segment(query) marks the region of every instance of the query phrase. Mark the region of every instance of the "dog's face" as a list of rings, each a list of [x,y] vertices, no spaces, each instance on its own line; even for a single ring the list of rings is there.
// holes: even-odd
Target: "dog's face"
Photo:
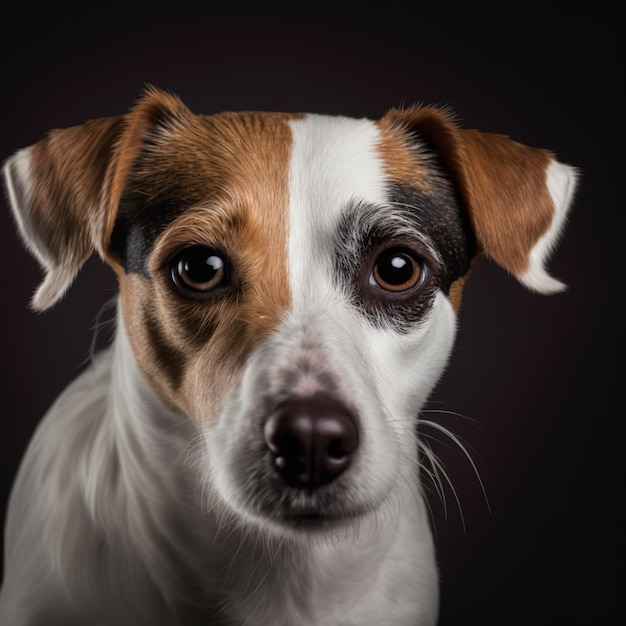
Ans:
[[[528,148],[501,136],[459,129],[445,112],[431,108],[394,109],[378,121],[327,116],[244,112],[197,117],[175,98],[152,89],[127,116],[95,120],[80,127],[58,131],[10,160],[5,169],[12,202],[23,236],[48,273],[33,303],[37,309],[50,307],[63,293],[86,258],[96,249],[118,275],[124,323],[139,366],[168,405],[193,420],[204,435],[206,476],[218,495],[241,515],[285,528],[327,527],[375,510],[417,473],[417,414],[445,366],[452,347],[463,282],[475,257],[483,252],[533,290],[549,293],[562,287],[542,267],[563,223],[573,188],[573,173],[545,151]]]

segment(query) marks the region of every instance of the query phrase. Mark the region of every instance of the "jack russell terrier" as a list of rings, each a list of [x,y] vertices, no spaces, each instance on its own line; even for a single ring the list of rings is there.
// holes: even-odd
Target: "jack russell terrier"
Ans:
[[[578,171],[556,161],[550,152],[521,145],[508,137],[460,128],[449,111],[427,105],[392,109],[377,121],[314,114],[228,112],[207,116],[193,114],[177,97],[150,86],[129,113],[59,130],[8,159],[4,168],[9,200],[23,241],[46,271],[31,306],[41,312],[61,299],[85,261],[96,252],[116,273],[119,287],[116,338],[60,396],[38,428],[21,464],[7,510],[5,575],[0,598],[1,626],[314,626],[423,626],[437,623],[438,573],[428,510],[420,484],[425,445],[418,436],[419,413],[451,355],[463,285],[474,259],[484,254],[530,289],[548,295],[564,288],[543,267],[565,223]]]

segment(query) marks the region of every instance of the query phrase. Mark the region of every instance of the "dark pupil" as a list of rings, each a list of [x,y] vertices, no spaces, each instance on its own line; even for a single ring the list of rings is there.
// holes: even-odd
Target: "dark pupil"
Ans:
[[[410,259],[407,255],[396,252],[381,256],[377,264],[378,274],[383,281],[391,285],[401,285],[411,280],[414,272],[412,263]]]
[[[206,250],[200,248],[188,252],[183,259],[183,268],[188,278],[197,283],[207,283],[212,281],[220,270],[223,264],[221,258],[211,254]]]

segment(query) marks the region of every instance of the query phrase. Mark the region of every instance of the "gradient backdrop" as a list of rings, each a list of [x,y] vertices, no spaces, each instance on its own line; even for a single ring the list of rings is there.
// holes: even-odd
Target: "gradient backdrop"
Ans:
[[[566,234],[550,265],[552,273],[570,286],[566,293],[549,297],[530,294],[491,263],[481,260],[467,285],[454,357],[429,406],[428,416],[458,434],[470,449],[486,491],[488,504],[470,464],[441,436],[433,446],[442,459],[459,499],[447,488],[444,504],[433,494],[431,505],[437,537],[442,587],[441,625],[613,624],[623,617],[623,421],[624,321],[620,306],[625,206],[618,179],[623,173],[623,116],[617,90],[623,78],[616,14],[562,11],[516,5],[500,14],[484,9],[437,9],[416,3],[349,10],[322,5],[249,11],[244,4],[218,10],[178,2],[145,12],[109,4],[72,14],[17,8],[13,18],[4,17],[1,29],[0,159],[40,139],[47,130],[127,111],[147,82],[178,93],[193,111],[207,113],[228,109],[304,111],[374,117],[401,103],[422,102],[452,106],[464,126],[506,134],[521,142],[553,150],[561,160],[582,169],[579,192]],[[0,311],[0,510],[3,518],[8,492],[29,437],[52,400],[82,368],[92,339],[94,319],[116,287],[112,276],[96,258],[90,261],[65,299],[44,316],[28,311],[28,299],[41,277],[37,264],[20,245],[3,196],[0,200],[0,256],[4,274]]]

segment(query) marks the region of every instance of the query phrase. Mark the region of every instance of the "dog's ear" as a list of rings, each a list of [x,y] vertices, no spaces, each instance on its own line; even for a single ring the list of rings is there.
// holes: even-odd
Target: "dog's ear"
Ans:
[[[80,126],[51,131],[45,138],[32,146],[19,151],[7,160],[4,166],[5,181],[11,206],[21,235],[27,247],[40,262],[45,272],[44,280],[35,293],[31,303],[33,310],[42,311],[54,305],[64,294],[87,259],[96,251],[107,261],[107,246],[114,224],[120,197],[132,165],[146,143],[154,140],[154,134],[166,132],[168,127],[190,113],[179,99],[154,88],[149,88],[131,112],[125,115],[91,120]]]
[[[546,294],[560,292],[566,287],[547,273],[545,265],[565,223],[575,190],[578,172],[573,167],[557,162],[551,152],[517,143],[506,136],[459,128],[449,111],[433,107],[414,107],[405,109],[393,109],[384,118],[386,123],[410,133],[411,141],[416,140],[435,152],[444,168],[451,173],[468,214],[477,242],[478,254],[483,253],[515,277],[529,289]]]

